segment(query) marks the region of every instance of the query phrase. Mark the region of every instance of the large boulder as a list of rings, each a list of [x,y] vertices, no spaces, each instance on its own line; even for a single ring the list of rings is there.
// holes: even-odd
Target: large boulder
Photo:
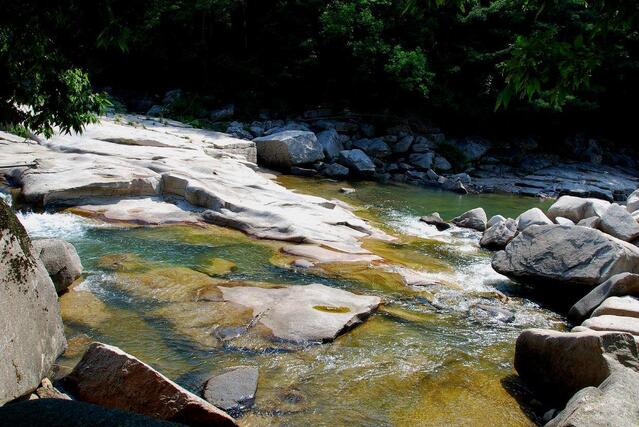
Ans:
[[[375,171],[375,166],[372,160],[360,149],[354,149],[350,150],[343,150],[339,153],[339,157],[338,159],[339,163],[347,167],[355,173],[362,175],[372,175]]]
[[[121,410],[108,408],[84,402],[70,400],[52,399],[34,399],[0,407],[0,425],[18,427],[44,426],[51,427],[110,427],[114,426],[123,427],[178,427],[180,424],[159,420],[149,417]]]
[[[427,170],[431,168],[433,163],[434,157],[434,153],[430,152],[426,153],[421,153],[411,154],[408,159],[410,163],[418,168],[423,170]]]
[[[253,404],[257,388],[259,371],[256,366],[238,366],[227,369],[223,372],[208,379],[204,387],[203,396],[207,401],[217,407],[227,411],[237,411],[249,407]]]
[[[259,323],[268,328],[275,339],[298,344],[317,342],[328,342],[362,322],[377,309],[381,302],[380,297],[359,295],[320,284],[286,286],[278,288],[266,288],[247,286],[226,287],[220,286],[225,301],[252,308],[254,318],[259,319]]]
[[[540,329],[529,329],[522,332],[517,339],[516,345],[514,365],[520,377],[548,401],[559,403],[566,402],[576,391],[589,386],[598,386],[611,374],[610,358],[631,366],[637,366],[637,347],[631,335],[622,333],[589,331],[583,332],[564,332]]]
[[[493,215],[488,221],[486,225],[486,228],[489,228],[501,222],[506,220],[506,218],[504,216],[500,215]]]
[[[517,235],[517,222],[511,218],[500,222],[485,230],[480,242],[481,247],[491,250],[499,250],[504,249],[509,242]]]
[[[545,427],[590,427],[595,426],[634,427],[639,425],[639,382],[639,374],[633,369],[613,364],[612,373],[597,387],[587,387],[577,392],[568,402],[565,408],[557,416],[547,423]]]
[[[582,198],[571,196],[562,196],[548,209],[547,216],[552,220],[559,216],[567,218],[577,223],[583,219],[591,217],[601,217],[611,204],[604,200],[589,198]]]
[[[80,259],[73,245],[60,239],[39,239],[33,241],[33,246],[37,255],[43,263],[53,282],[58,293],[59,294],[65,291],[75,280],[81,276],[83,269]]]
[[[481,208],[476,208],[471,210],[470,210],[457,217],[453,218],[451,222],[459,227],[465,228],[469,228],[474,229],[478,231],[484,231],[486,227],[487,217],[485,211]]]
[[[626,209],[627,207],[628,212],[632,213],[638,210],[639,210],[639,189],[637,189],[628,196],[626,204]]]
[[[519,215],[517,219],[516,218],[518,231],[521,231],[532,225],[549,225],[553,223],[544,213],[541,209],[535,207],[528,210]]]
[[[0,198],[0,384],[0,405],[35,390],[50,371],[55,360],[67,347],[55,288],[45,268],[33,249],[32,244],[25,230],[9,207]]]
[[[492,262],[493,268],[498,272],[512,278],[527,282],[550,282],[591,288],[621,272],[634,272],[639,270],[639,248],[590,228],[558,225],[535,225],[527,228],[511,241],[505,249],[497,253]]]
[[[349,172],[350,172],[348,168],[344,166],[337,163],[333,163],[322,166],[319,171],[322,175],[333,178],[342,178],[348,176]]]
[[[335,129],[328,129],[317,134],[317,139],[322,148],[326,158],[330,160],[335,160],[339,156],[339,152],[343,150],[344,148],[340,140],[340,136]]]
[[[264,165],[282,169],[288,169],[292,166],[302,164],[311,163],[324,158],[324,153],[322,148],[313,132],[296,130],[287,130],[262,137],[252,140],[256,143],[258,161]]]
[[[639,237],[639,224],[627,210],[626,208],[617,204],[613,204],[602,214],[598,227],[600,230],[615,237],[625,241],[633,241]]]
[[[388,156],[391,152],[390,147],[380,138],[373,139],[363,139],[357,140],[352,143],[353,147],[360,149],[367,153],[369,156],[378,157],[384,157]]]
[[[71,373],[65,378],[64,385],[77,399],[107,407],[138,413],[162,420],[172,421],[193,426],[213,425],[226,426],[236,426],[235,420],[226,413],[179,386],[143,362],[115,347],[99,343],[93,343]]]
[[[462,153],[467,161],[475,161],[481,158],[490,150],[491,146],[490,142],[480,137],[467,137],[462,139],[450,141],[449,143]]]
[[[611,277],[603,283],[599,285],[572,306],[568,314],[569,318],[578,324],[591,315],[591,313],[607,299],[613,296],[623,296],[630,295],[639,297],[639,275],[625,272],[615,275]]]

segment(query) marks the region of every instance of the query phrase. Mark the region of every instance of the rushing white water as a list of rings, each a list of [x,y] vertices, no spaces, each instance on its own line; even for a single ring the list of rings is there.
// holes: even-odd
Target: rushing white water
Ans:
[[[89,228],[108,226],[106,224],[100,223],[69,213],[51,213],[17,212],[16,215],[27,231],[31,238],[59,238],[67,240],[74,240],[83,237]]]

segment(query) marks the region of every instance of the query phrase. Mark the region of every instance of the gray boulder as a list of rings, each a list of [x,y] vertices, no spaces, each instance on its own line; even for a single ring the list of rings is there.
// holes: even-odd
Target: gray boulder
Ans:
[[[554,223],[539,209],[535,207],[528,210],[523,213],[516,218],[518,231],[522,231],[528,227],[532,225],[549,225]]]
[[[32,241],[35,252],[44,265],[55,286],[56,290],[59,294],[65,291],[71,283],[81,276],[83,269],[80,259],[73,245],[60,239],[40,239]]]
[[[313,132],[291,130],[276,133],[266,136],[254,139],[256,145],[258,161],[267,166],[283,169],[288,169],[292,166],[302,164],[311,163],[324,158],[324,153],[322,148]]]
[[[488,221],[486,225],[487,228],[489,228],[501,222],[506,220],[506,218],[504,216],[500,215],[493,215]]]
[[[2,340],[0,362],[0,405],[35,390],[50,371],[55,360],[67,347],[55,288],[44,266],[35,253],[28,235],[10,208],[0,198],[0,248],[2,255],[0,259],[0,336]]]
[[[224,412],[209,403],[187,391],[158,372],[145,363],[115,347],[100,343],[93,343],[73,370],[64,380],[65,389],[72,393],[77,399],[107,407],[133,412],[164,420],[191,425],[205,425],[236,426],[234,419]]]
[[[403,153],[405,153],[409,151],[414,140],[414,137],[410,135],[407,135],[398,140],[393,146],[392,149],[393,152],[398,154]]]
[[[569,318],[576,323],[579,323],[590,316],[593,311],[607,299],[614,296],[624,296],[629,295],[639,297],[639,275],[630,273],[621,273],[611,277],[603,283],[596,287],[576,303],[573,305],[568,314]]]
[[[277,123],[277,125],[273,127],[268,128],[264,133],[266,135],[271,135],[287,131],[306,131],[306,132],[310,131],[309,126],[304,123],[298,122],[289,122],[285,123],[281,122],[282,123]]]
[[[602,216],[598,226],[600,230],[615,237],[625,241],[631,241],[639,237],[639,224],[627,210],[626,208],[617,204],[612,204],[604,213]]]
[[[577,225],[596,229],[598,228],[600,220],[600,218],[596,216],[592,216],[592,217],[585,218],[581,220],[577,223]],[[564,218],[562,217],[558,217],[554,220],[557,220],[557,218]]]
[[[491,263],[497,272],[518,280],[530,282],[550,282],[591,288],[619,273],[628,271],[633,272],[639,270],[639,248],[590,228],[555,225],[536,225],[527,228],[511,241],[504,251],[498,252]]]
[[[452,169],[452,165],[448,161],[447,159],[441,156],[437,155],[434,159],[433,164],[433,168],[438,171],[443,172],[444,172],[448,171]]]
[[[506,220],[502,221],[485,230],[480,242],[481,247],[491,250],[499,250],[504,249],[509,242],[517,235],[517,222],[511,218]]]
[[[465,228],[469,228],[474,229],[478,231],[484,231],[486,227],[487,217],[485,211],[481,208],[476,208],[466,212],[459,216],[454,218],[452,222],[459,227]]]
[[[209,114],[209,118],[213,121],[217,121],[227,119],[231,117],[235,114],[235,108],[234,104],[229,104],[215,110],[212,110]]]
[[[559,216],[567,218],[577,223],[583,219],[596,216],[597,217],[601,217],[611,204],[605,200],[590,198],[583,198],[572,196],[562,196],[550,207],[546,215],[552,220]]]
[[[600,385],[611,373],[610,359],[631,366],[638,366],[637,357],[637,347],[631,335],[622,333],[589,331],[583,332],[564,332],[540,329],[527,329],[520,334],[516,343],[514,366],[521,378],[547,400],[557,403],[564,403],[575,393],[584,387]]]
[[[346,167],[337,163],[333,163],[325,165],[320,169],[320,173],[325,176],[335,178],[339,178],[346,177],[349,173],[349,169]]]
[[[605,331],[624,332],[629,333],[635,336],[639,336],[639,318],[615,315],[599,315],[601,316],[592,317],[584,321],[581,326],[598,331]]]
[[[462,182],[456,180],[439,177],[444,180],[442,183],[442,189],[447,191],[451,191],[460,194],[468,194],[468,191]]]
[[[339,152],[343,150],[344,148],[340,140],[339,135],[335,129],[328,129],[317,134],[317,139],[322,148],[326,158],[330,160],[334,160],[339,156]]]
[[[354,149],[350,150],[342,150],[339,155],[338,162],[347,167],[354,172],[363,175],[369,175],[375,173],[375,166],[371,159],[361,149]]]
[[[416,154],[411,154],[408,159],[409,163],[415,166],[420,169],[425,170],[430,169],[433,163],[434,155],[431,151],[430,153]]]
[[[612,296],[603,301],[601,305],[594,310],[592,314],[592,318],[606,315],[639,318],[639,299],[632,296],[624,296],[622,297]]]
[[[635,397],[639,396],[639,374],[633,369],[621,366],[614,366],[610,375],[597,387],[587,387],[577,392],[568,402],[565,408],[557,416],[547,423],[545,427],[589,427],[596,426],[633,427],[639,425],[639,400]]]
[[[390,147],[384,142],[382,138],[376,138],[374,139],[363,139],[357,140],[352,142],[353,147],[360,149],[365,152],[370,156],[375,157],[384,157],[388,156],[391,152]]]
[[[561,217],[556,217],[554,222],[560,225],[572,226],[576,224],[571,220],[567,218]]]
[[[489,150],[491,146],[490,142],[480,137],[468,137],[462,139],[450,141],[449,143],[459,150],[463,154],[467,161],[475,161],[479,159],[485,155]]]
[[[444,221],[438,212],[433,213],[422,217],[419,220],[427,224],[435,226],[437,230],[442,231],[450,228],[451,225]]]
[[[226,411],[238,411],[250,407],[254,402],[257,387],[259,371],[256,366],[237,366],[228,369],[224,372],[218,375],[212,377],[206,382],[203,393],[204,399],[215,406]]]
[[[639,189],[637,189],[628,196],[626,206],[628,212],[632,213],[638,210],[639,210]]]

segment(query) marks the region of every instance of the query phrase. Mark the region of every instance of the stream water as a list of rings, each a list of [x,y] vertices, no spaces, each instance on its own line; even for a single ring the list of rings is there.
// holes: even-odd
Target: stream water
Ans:
[[[530,327],[563,328],[562,317],[526,299],[525,291],[490,269],[490,254],[478,248],[479,233],[457,229],[441,233],[417,220],[419,216],[438,210],[447,219],[480,205],[490,215],[498,213],[513,217],[533,206],[545,207],[546,203],[535,199],[501,195],[463,196],[406,186],[352,183],[357,192],[344,196],[338,189],[346,184],[291,177],[278,177],[286,187],[328,198],[339,198],[355,206],[358,213],[401,239],[396,243],[367,242],[367,247],[404,268],[420,269],[433,276],[433,286],[405,287],[394,273],[365,267],[328,266],[324,271],[298,271],[287,267],[289,260],[278,252],[281,243],[254,240],[240,233],[212,226],[123,227],[103,224],[68,213],[23,213],[19,215],[32,237],[60,237],[76,245],[86,271],[85,280],[60,298],[69,348],[59,362],[60,376],[70,369],[90,342],[96,340],[115,345],[147,362],[195,393],[208,376],[232,365],[257,365],[260,374],[255,404],[238,418],[242,425],[364,425],[501,426],[534,425],[518,401],[512,366],[515,339],[522,329]],[[385,303],[376,314],[332,343],[296,348],[274,345],[258,335],[225,341],[211,332],[218,325],[233,325],[247,316],[245,312],[210,310],[210,304],[197,298],[221,283],[237,284],[246,281],[264,286],[271,284],[300,285],[317,282],[359,293],[380,295]],[[480,308],[477,303],[508,310],[512,316]]]

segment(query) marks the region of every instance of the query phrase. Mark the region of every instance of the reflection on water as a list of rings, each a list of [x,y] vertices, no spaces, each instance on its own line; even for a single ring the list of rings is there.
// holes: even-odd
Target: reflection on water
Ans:
[[[478,248],[478,233],[455,229],[441,233],[415,219],[434,210],[448,218],[480,205],[490,213],[514,216],[528,208],[544,204],[536,200],[497,195],[466,197],[401,186],[355,183],[358,192],[347,196],[338,192],[342,184],[281,177],[286,186],[330,198],[340,197],[400,238],[396,243],[366,242],[366,248],[386,258],[390,264],[374,268],[366,265],[332,266],[304,271],[287,268],[290,259],[278,253],[281,243],[257,241],[237,232],[214,227],[180,226],[130,228],[107,226],[69,214],[20,214],[20,219],[35,237],[64,237],[77,247],[87,273],[85,281],[60,299],[70,348],[60,362],[62,373],[70,369],[93,339],[116,345],[152,365],[196,393],[208,375],[238,364],[259,366],[260,374],[255,406],[239,419],[245,425],[532,425],[516,400],[502,387],[502,380],[512,374],[514,340],[523,327],[562,327],[562,318],[519,296],[517,287],[491,269],[489,254]],[[371,319],[331,343],[291,349],[271,343],[260,330],[234,339],[233,332],[250,322],[251,313],[241,307],[220,301],[217,285],[236,286],[248,281],[256,285],[321,283],[355,292],[380,295],[386,304]],[[419,276],[419,283],[409,287],[403,283],[408,273]],[[512,314],[506,321],[490,310],[492,306]]]

